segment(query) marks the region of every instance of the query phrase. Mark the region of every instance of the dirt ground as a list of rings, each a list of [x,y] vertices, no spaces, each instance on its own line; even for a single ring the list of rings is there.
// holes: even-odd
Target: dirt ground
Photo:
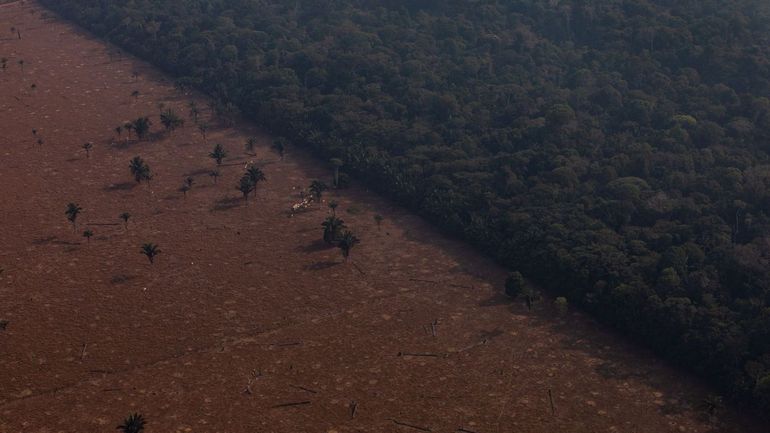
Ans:
[[[698,406],[711,391],[575,311],[559,316],[544,301],[532,311],[499,295],[505,271],[465,246],[441,236],[418,218],[357,186],[325,196],[340,202],[338,213],[362,240],[346,264],[338,251],[322,244],[320,224],[329,211],[324,205],[289,218],[288,210],[312,179],[330,180],[331,168],[291,146],[283,162],[269,148],[269,139],[247,124],[212,130],[206,143],[189,120],[183,129],[142,142],[117,140],[114,127],[142,115],[149,115],[160,133],[159,102],[187,116],[187,103],[195,98],[208,118],[205,98],[179,92],[167,76],[49,15],[32,2],[0,5],[0,56],[10,59],[0,75],[0,319],[9,321],[0,334],[0,432],[112,432],[128,413],[141,412],[149,421],[145,432],[421,432],[531,433],[761,432],[728,408],[710,420]],[[246,205],[235,188],[246,162],[261,164],[268,178]],[[127,165],[135,154],[146,160],[156,175],[150,186],[134,184]],[[215,167],[208,154],[214,143],[222,143],[229,152],[216,185],[207,174]],[[63,212],[70,201],[84,208],[75,234]],[[143,242],[157,243],[162,251],[152,266],[139,250]],[[244,154],[244,141],[251,135],[261,138],[255,156]],[[178,189],[187,175],[196,181],[185,198]],[[127,230],[117,216],[124,211],[132,214]],[[94,143],[89,158],[80,146],[87,140]],[[385,217],[380,230],[372,218],[377,212]],[[89,243],[80,234],[87,228],[95,233]],[[11,26],[21,30],[22,40],[10,33]]]

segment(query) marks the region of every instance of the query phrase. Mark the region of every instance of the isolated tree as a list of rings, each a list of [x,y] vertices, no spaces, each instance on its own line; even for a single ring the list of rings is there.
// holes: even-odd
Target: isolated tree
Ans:
[[[65,211],[67,218],[73,226],[73,232],[77,231],[76,230],[76,223],[78,215],[84,210],[76,204],[71,202],[70,204],[69,202]]]
[[[176,114],[176,113],[173,109],[169,108],[161,113],[160,118],[163,125],[167,132],[172,132],[176,129],[184,125],[184,120]]]
[[[139,140],[141,140],[148,134],[152,123],[149,118],[145,116],[146,117],[140,117],[133,121],[133,128]]]
[[[141,157],[136,156],[130,160],[129,168],[132,175],[133,175],[136,182],[139,183],[145,178],[145,173],[149,172],[149,166],[143,161]]]
[[[127,140],[130,140],[131,138],[131,133],[134,129],[134,124],[130,122],[128,122],[124,124],[124,128],[127,132]]]
[[[525,286],[525,281],[521,273],[516,270],[508,275],[505,281],[505,294],[510,297],[515,298],[522,294]]]
[[[120,126],[115,127],[114,131],[115,131],[118,137],[119,140],[122,134],[123,128],[123,127],[119,125]]]
[[[343,161],[341,159],[337,158],[331,158],[329,163],[333,166],[334,170],[334,175],[333,182],[335,188],[339,188],[339,170],[342,165],[343,165]]]
[[[249,165],[247,169],[245,174],[249,177],[254,187],[254,194],[256,197],[256,187],[260,181],[265,181],[266,177],[261,169],[253,165]]]
[[[213,171],[209,172],[209,176],[212,177],[213,181],[215,185],[217,184],[217,180],[221,175],[220,171],[218,170],[211,170]]]
[[[20,65],[22,73],[24,70],[24,63],[25,63],[23,59],[20,59],[18,62],[19,66]]]
[[[133,92],[132,90],[131,96],[137,101],[140,94],[139,90],[134,90]]]
[[[378,230],[381,228],[381,223],[382,223],[384,219],[382,215],[378,214],[375,214],[374,216],[374,220],[377,226]]]
[[[333,201],[329,201],[328,206],[332,211],[334,217],[335,215],[336,217],[336,210],[338,206],[338,204],[337,202],[332,200]]]
[[[209,157],[215,160],[217,166],[221,165],[223,160],[227,155],[227,153],[222,145],[223,144],[216,144],[212,151],[209,153]]]
[[[37,132],[38,132],[36,128],[33,128],[32,130],[33,136],[37,136]]]
[[[146,420],[139,414],[135,413],[130,415],[125,419],[121,425],[117,426],[117,429],[124,433],[139,433],[143,432],[146,424]]]
[[[90,150],[92,149],[93,145],[93,143],[91,142],[87,142],[83,144],[82,147],[86,152],[87,156],[87,158],[90,158]]]
[[[328,244],[332,244],[337,241],[341,238],[342,231],[345,227],[344,221],[340,219],[335,216],[328,216],[324,221],[321,225],[322,225],[323,229],[323,240]]]
[[[150,243],[144,243],[141,248],[141,253],[145,255],[148,259],[151,264],[154,264],[154,259],[161,251],[156,244]]]
[[[88,229],[86,229],[83,233],[83,238],[84,236],[87,240],[87,243],[91,244],[90,243],[90,239],[94,234],[92,230]]]
[[[119,218],[123,220],[124,222],[124,227],[127,231],[128,226],[128,222],[131,216],[130,213],[126,212],[124,212],[119,215]]]
[[[5,71],[7,69],[7,65],[8,59],[4,57],[0,58],[0,66],[1,66],[3,71]]]
[[[240,191],[243,195],[244,200],[248,201],[248,194],[253,190],[255,186],[253,182],[248,174],[244,174],[241,178],[236,188]]]
[[[180,188],[180,191],[183,192],[184,197],[186,198],[186,193],[191,189],[194,182],[194,179],[191,177],[187,177]]]
[[[200,113],[199,109],[195,101],[190,101],[188,105],[189,109],[189,114],[192,118],[194,123],[198,124],[198,118],[200,114]]]
[[[252,153],[253,155],[255,147],[258,141],[255,137],[251,137],[246,140],[244,147],[245,146],[246,153]]]
[[[38,138],[37,141],[38,146],[42,146],[43,143],[44,145],[44,140],[42,138]]]
[[[313,180],[309,188],[310,193],[313,195],[314,199],[320,203],[323,194],[327,189],[326,184],[318,180]]]
[[[353,233],[349,231],[345,231],[339,240],[338,246],[346,262],[349,257],[351,251],[354,246],[361,242]]]
[[[283,160],[284,158],[286,144],[286,140],[282,137],[278,137],[273,140],[272,148],[275,152],[279,154],[280,159]]]
[[[209,128],[208,124],[204,122],[200,123],[198,123],[198,130],[203,138],[204,142],[207,141],[207,132]]]

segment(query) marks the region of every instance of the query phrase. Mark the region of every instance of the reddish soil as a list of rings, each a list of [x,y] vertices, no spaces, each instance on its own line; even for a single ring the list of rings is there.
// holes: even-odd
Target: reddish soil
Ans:
[[[289,218],[287,210],[298,200],[298,188],[315,178],[330,179],[329,167],[292,147],[282,162],[269,149],[269,140],[247,124],[211,131],[206,144],[189,121],[182,130],[146,141],[115,144],[114,126],[142,115],[150,115],[159,133],[158,104],[162,102],[186,116],[190,99],[205,109],[205,98],[175,91],[170,79],[48,14],[31,2],[0,5],[0,56],[9,58],[7,71],[0,71],[0,242],[0,318],[10,322],[0,333],[0,432],[112,432],[127,414],[140,411],[148,420],[147,432],[520,432],[760,432],[741,422],[729,408],[710,421],[697,406],[710,391],[574,311],[560,317],[543,301],[533,312],[499,295],[505,271],[458,242],[446,239],[417,218],[357,186],[329,196],[340,203],[338,213],[362,239],[348,263],[320,242],[325,206]],[[268,179],[246,206],[234,186],[250,159],[263,166]],[[128,171],[128,160],[140,154],[156,173],[151,185],[135,185]],[[229,152],[217,185],[206,174],[215,167],[207,155],[214,143],[223,143]],[[84,207],[76,234],[63,213],[68,201]],[[152,266],[138,250],[143,242],[156,242],[162,251]],[[261,137],[255,156],[245,155],[242,146],[249,134]],[[186,199],[178,190],[187,174],[196,180]],[[117,216],[126,210],[133,215],[126,230]],[[81,147],[86,140],[95,143],[89,159]],[[386,217],[380,230],[372,219],[376,212]],[[80,234],[88,227],[96,234],[88,243]],[[21,29],[23,39],[11,37],[11,26]]]

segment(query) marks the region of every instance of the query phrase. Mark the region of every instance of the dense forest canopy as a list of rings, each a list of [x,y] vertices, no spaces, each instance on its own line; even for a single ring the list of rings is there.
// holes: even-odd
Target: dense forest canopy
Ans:
[[[324,156],[343,159],[345,170],[560,295],[564,295],[681,364],[710,379],[730,395],[770,409],[770,83],[770,7],[763,0],[383,0],[41,0],[47,6],[177,76],[180,84],[197,86],[216,98],[218,112],[240,112],[277,136],[283,136]]]

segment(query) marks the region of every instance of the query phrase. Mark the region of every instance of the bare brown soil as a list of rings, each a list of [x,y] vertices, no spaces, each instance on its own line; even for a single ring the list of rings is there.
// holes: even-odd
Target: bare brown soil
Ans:
[[[109,432],[129,413],[140,412],[149,420],[146,432],[518,432],[757,432],[727,409],[710,421],[697,406],[710,391],[574,311],[560,318],[543,302],[533,313],[499,295],[505,271],[459,243],[444,238],[414,216],[357,187],[333,194],[343,219],[363,240],[346,264],[337,250],[322,245],[320,224],[328,211],[321,207],[290,218],[287,211],[298,199],[298,188],[317,178],[330,179],[329,168],[292,147],[283,162],[269,151],[268,139],[248,125],[212,131],[206,144],[190,122],[172,135],[114,146],[114,126],[142,115],[151,115],[157,132],[159,102],[185,113],[193,97],[205,108],[204,98],[178,93],[165,76],[43,12],[37,5],[16,3],[0,6],[0,56],[9,58],[8,69],[0,74],[0,315],[9,324],[0,333],[0,432]],[[234,186],[250,159],[262,164],[268,180],[246,206]],[[151,186],[133,184],[127,162],[135,155],[143,156],[156,174]],[[230,153],[216,186],[207,174],[214,167],[207,155],[214,143],[223,143]],[[65,219],[64,208],[71,200],[84,208],[76,234]],[[138,251],[142,242],[158,243],[162,251],[153,266]],[[245,137],[256,134],[262,139],[255,156],[243,154]],[[187,174],[196,180],[186,199],[178,190]],[[117,217],[124,210],[133,214],[126,231]],[[89,159],[80,147],[85,141],[95,142]],[[89,243],[79,234],[88,227],[96,233]],[[372,218],[376,212],[386,217],[379,231]],[[21,28],[23,40],[11,37],[10,26]]]

